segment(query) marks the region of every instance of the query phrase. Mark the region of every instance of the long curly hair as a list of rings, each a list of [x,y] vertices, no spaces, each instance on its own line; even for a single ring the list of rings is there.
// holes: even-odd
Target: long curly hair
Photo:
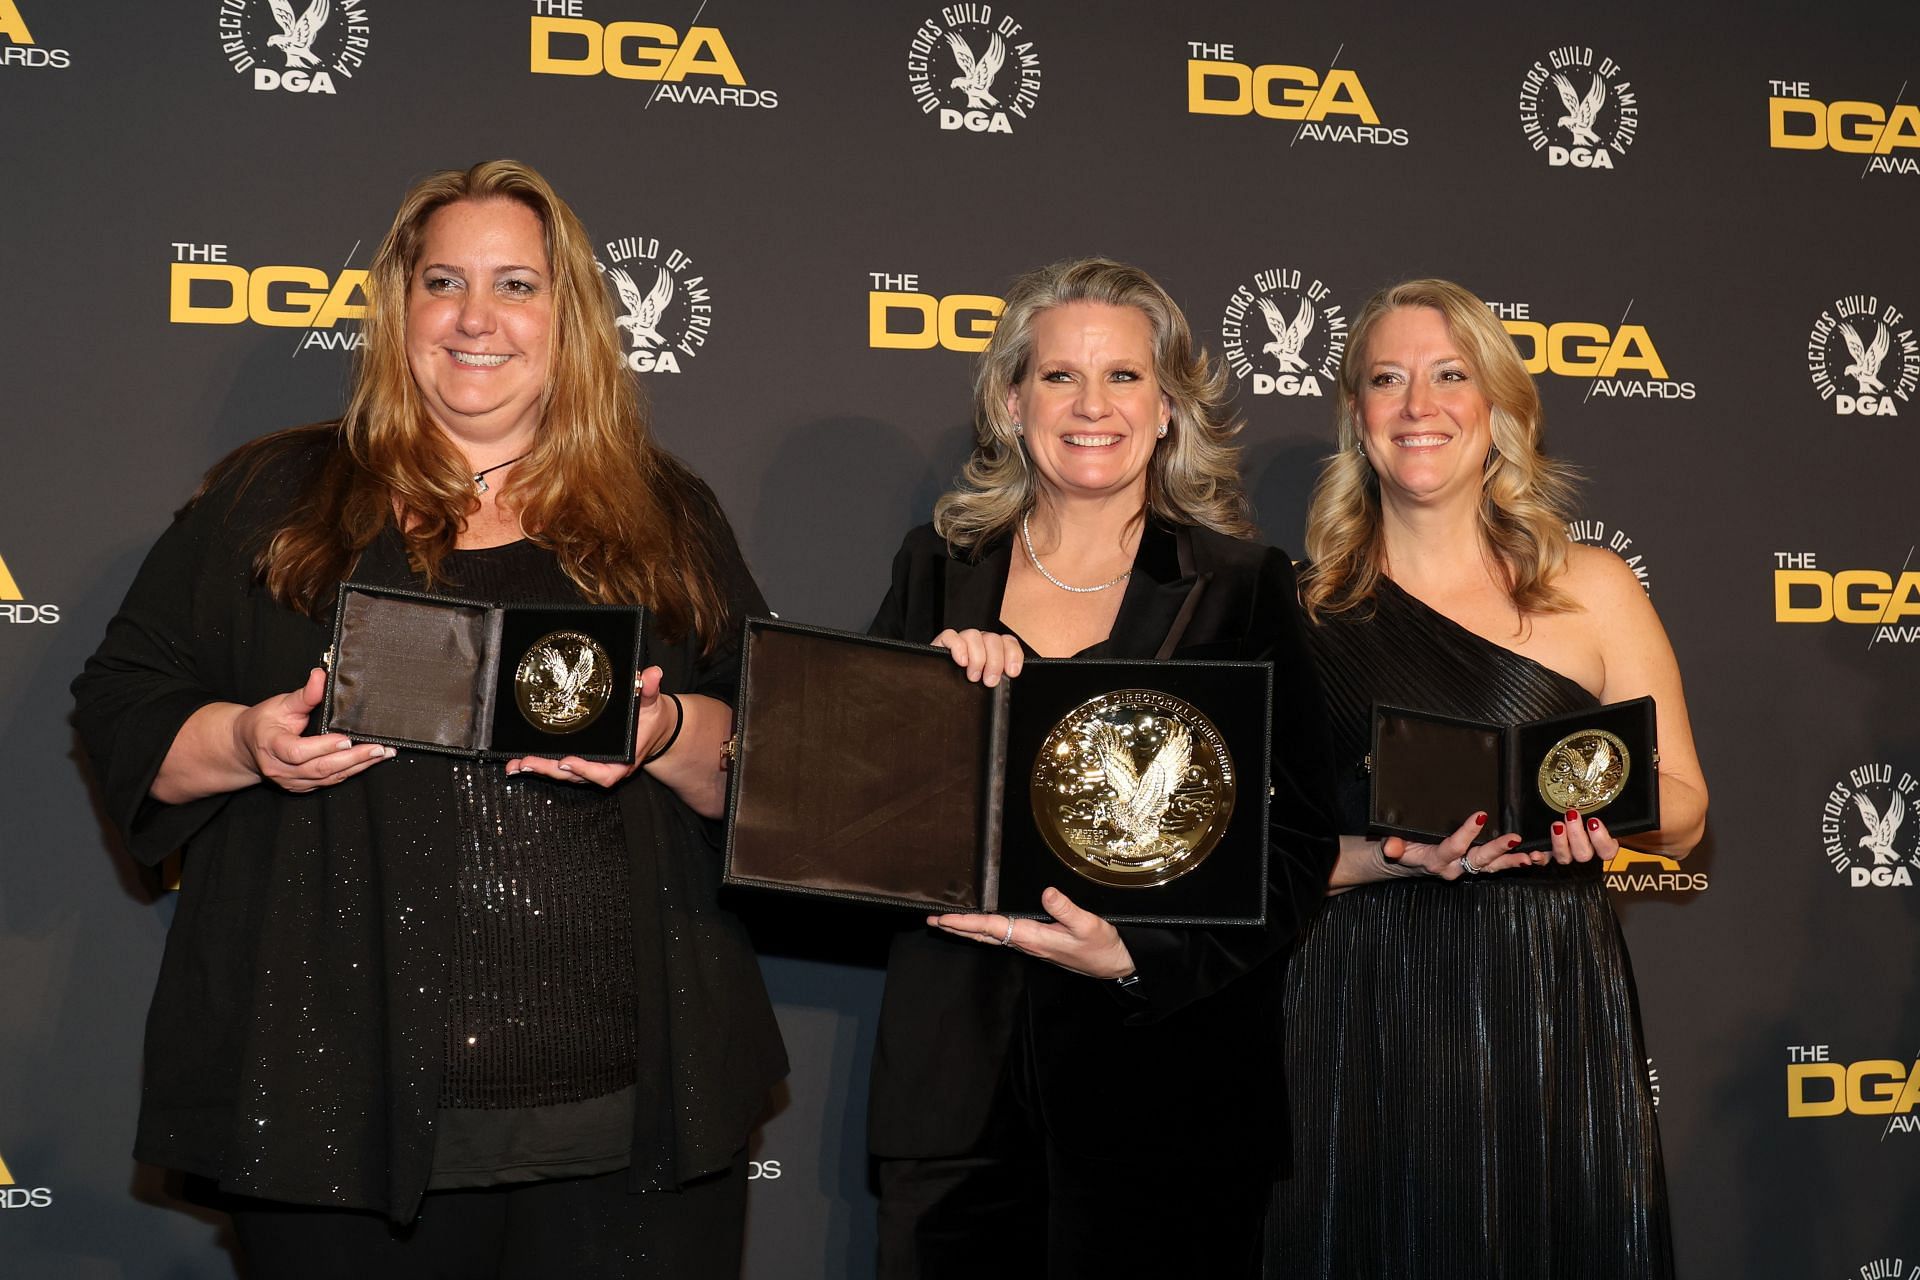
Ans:
[[[1542,452],[1543,415],[1537,389],[1506,330],[1479,298],[1458,284],[1438,279],[1417,279],[1394,285],[1372,296],[1356,316],[1343,357],[1337,413],[1337,452],[1326,459],[1310,500],[1305,544],[1312,563],[1301,575],[1302,602],[1312,617],[1349,611],[1371,600],[1385,569],[1379,482],[1362,452],[1358,402],[1368,362],[1371,332],[1388,313],[1406,307],[1429,307],[1441,313],[1453,341],[1489,401],[1492,448],[1483,472],[1478,524],[1485,544],[1505,576],[1508,596],[1520,614],[1572,611],[1575,602],[1553,584],[1567,562],[1569,543],[1566,524],[1574,492],[1574,471]]]
[[[1038,478],[1007,408],[1008,392],[1025,377],[1032,357],[1035,319],[1052,308],[1081,301],[1137,308],[1151,323],[1155,379],[1171,405],[1169,435],[1157,443],[1148,465],[1146,509],[1169,523],[1204,526],[1234,537],[1254,532],[1238,469],[1238,447],[1230,442],[1242,425],[1234,416],[1225,367],[1195,346],[1186,320],[1177,304],[1151,276],[1137,267],[1098,257],[1062,261],[1025,274],[1013,283],[994,331],[977,364],[974,388],[976,445],[954,488],[938,499],[933,512],[935,530],[953,546],[973,550],[1010,532],[1038,500]]]
[[[503,159],[428,175],[410,187],[369,269],[364,339],[349,403],[338,423],[288,431],[244,447],[212,472],[201,493],[238,467],[255,467],[287,441],[331,433],[333,446],[309,488],[257,554],[256,569],[274,599],[317,618],[367,546],[391,525],[403,536],[411,566],[433,587],[443,580],[446,559],[479,502],[467,460],[430,418],[406,357],[408,295],[433,213],[462,201],[512,200],[531,210],[541,222],[550,269],[552,309],[549,363],[536,442],[499,487],[498,500],[512,508],[531,541],[554,552],[570,580],[590,602],[647,604],[669,640],[693,633],[710,648],[727,629],[727,608],[716,579],[711,498],[697,479],[652,440],[644,398],[625,363],[611,304],[583,224],[543,177],[523,163]]]

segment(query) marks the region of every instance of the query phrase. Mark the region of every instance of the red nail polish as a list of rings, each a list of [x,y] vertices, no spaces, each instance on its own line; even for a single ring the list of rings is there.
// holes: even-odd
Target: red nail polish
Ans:
[[[1564,835],[1565,829],[1564,823],[1556,821],[1552,826],[1552,833],[1555,835]]]
[[[1589,818],[1587,821],[1587,826],[1589,830],[1598,830],[1600,824],[1598,818]]]
[[[1488,815],[1483,812],[1476,814],[1474,820],[1477,826],[1484,826],[1488,819]]]
[[[1576,823],[1580,820],[1580,816],[1576,810],[1569,809],[1564,817],[1569,824]]]
[[[1518,847],[1522,841],[1519,837],[1512,837],[1507,844],[1507,849],[1510,851]]]

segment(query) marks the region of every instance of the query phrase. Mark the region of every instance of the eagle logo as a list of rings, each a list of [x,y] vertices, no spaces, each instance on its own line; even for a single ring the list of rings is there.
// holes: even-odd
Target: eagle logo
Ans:
[[[961,89],[967,96],[969,109],[982,109],[1000,106],[999,101],[991,92],[992,83],[1002,68],[1006,53],[1005,42],[997,32],[993,33],[985,54],[977,60],[971,48],[959,34],[948,30],[947,39],[961,74],[950,81],[950,87]]]
[[[1537,773],[1540,796],[1557,811],[1576,810],[1586,814],[1604,808],[1622,793],[1629,773],[1629,758],[1625,743],[1603,729],[1584,729],[1568,735],[1549,749]]]
[[[311,0],[303,14],[296,19],[290,0],[268,0],[269,7],[281,33],[268,38],[267,45],[282,49],[288,68],[315,66],[321,61],[311,52],[311,45],[330,15],[330,0]]]
[[[1900,857],[1893,847],[1893,842],[1904,819],[1904,798],[1897,790],[1892,795],[1884,818],[1864,794],[1856,792],[1853,797],[1868,834],[1859,839],[1858,845],[1868,849],[1874,856],[1875,865],[1885,865],[1900,862]]]
[[[1112,797],[1105,805],[1102,820],[1136,850],[1148,848],[1161,837],[1163,820],[1172,801],[1175,788],[1185,775],[1192,757],[1191,738],[1185,726],[1174,720],[1166,737],[1143,772],[1138,770],[1132,753],[1112,724],[1102,723],[1096,726],[1091,744]]]
[[[543,696],[535,699],[536,709],[542,713],[555,725],[568,725],[587,714],[584,695],[592,682],[596,667],[595,653],[591,647],[582,646],[570,665],[555,647],[546,647],[539,652],[548,685]]]
[[[644,299],[631,275],[625,269],[616,267],[609,271],[627,314],[615,319],[616,325],[630,334],[635,350],[651,350],[668,345],[658,328],[675,293],[674,280],[664,268],[659,269],[652,287]]]
[[[1301,355],[1302,348],[1313,327],[1315,315],[1310,299],[1302,298],[1299,311],[1290,323],[1286,321],[1278,305],[1264,295],[1257,300],[1274,340],[1261,348],[1262,352],[1274,356],[1278,362],[1282,373],[1304,371],[1309,367]]]
[[[1568,113],[1557,120],[1557,125],[1571,130],[1573,144],[1577,146],[1597,146],[1601,141],[1593,126],[1597,115],[1607,96],[1606,84],[1598,74],[1594,75],[1591,87],[1583,99],[1576,96],[1572,83],[1564,75],[1556,73],[1553,78],[1557,91]]]
[[[1890,348],[1891,334],[1885,324],[1877,322],[1877,332],[1870,346],[1864,343],[1851,324],[1840,322],[1839,327],[1853,360],[1843,371],[1845,375],[1856,378],[1858,392],[1862,394],[1884,392],[1885,388],[1878,375]]]

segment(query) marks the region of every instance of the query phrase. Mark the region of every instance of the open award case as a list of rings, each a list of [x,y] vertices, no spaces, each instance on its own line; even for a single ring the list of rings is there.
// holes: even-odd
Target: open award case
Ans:
[[[637,699],[633,685],[641,647],[642,610],[636,606],[564,605],[503,605],[347,582],[339,590],[320,729],[365,742],[479,758],[574,755],[588,760],[629,763],[634,760]]]
[[[1040,893],[1049,886],[1114,922],[1197,926],[1262,924],[1265,920],[1272,672],[1267,663],[1029,659],[1021,675],[989,689],[970,681],[944,650],[765,619],[745,624],[724,878],[734,884],[935,912],[990,912],[1041,918]]]
[[[1615,836],[1656,829],[1660,825],[1656,712],[1653,698],[1647,696],[1506,727],[1379,704],[1373,708],[1369,832],[1434,843],[1448,837],[1475,811],[1489,814],[1488,833],[1512,832],[1522,836],[1521,851],[1550,848],[1552,823],[1573,810],[1584,816],[1600,815]]]

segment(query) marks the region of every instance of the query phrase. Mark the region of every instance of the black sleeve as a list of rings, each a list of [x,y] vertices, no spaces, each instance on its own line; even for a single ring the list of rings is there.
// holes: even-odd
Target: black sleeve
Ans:
[[[716,582],[726,603],[727,617],[717,645],[696,657],[687,691],[712,697],[732,707],[738,693],[741,629],[746,617],[767,615],[767,604],[746,563],[731,526],[711,489],[696,481],[699,508],[695,517],[703,522],[703,537],[710,551]]]
[[[1120,929],[1141,980],[1127,990],[1115,987],[1116,997],[1134,1008],[1130,1021],[1155,1021],[1205,996],[1290,946],[1322,900],[1339,846],[1333,817],[1330,748],[1323,695],[1308,646],[1291,562],[1282,551],[1268,549],[1252,605],[1248,656],[1273,663],[1274,687],[1267,924],[1261,929],[1174,929],[1126,926]]]
[[[146,865],[156,864],[185,842],[223,807],[228,797],[217,795],[177,805],[162,804],[148,794],[161,765],[184,723],[203,705],[233,699],[224,646],[229,623],[208,604],[226,586],[236,607],[247,589],[244,575],[231,582],[228,550],[236,540],[222,518],[230,508],[223,495],[211,494],[181,514],[149,553],[99,646],[71,687],[76,701],[74,724],[99,780],[108,816],[127,838],[132,855]]]

